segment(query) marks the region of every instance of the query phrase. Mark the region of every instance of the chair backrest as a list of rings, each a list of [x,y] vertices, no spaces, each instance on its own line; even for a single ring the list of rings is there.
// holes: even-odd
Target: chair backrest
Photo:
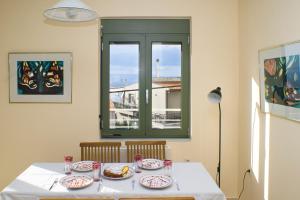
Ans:
[[[120,150],[121,142],[82,142],[81,144],[80,142],[81,152],[81,160],[91,160],[106,163],[120,162]]]
[[[193,197],[158,197],[151,197],[143,198],[135,197],[133,198],[121,198],[118,200],[195,200],[195,198]],[[114,199],[102,198],[60,198],[52,197],[50,198],[42,198],[39,200],[112,200]]]
[[[195,198],[193,197],[150,197],[144,198],[140,197],[142,198],[134,197],[136,198],[121,198],[118,200],[195,200]]]
[[[162,160],[166,159],[165,152],[166,141],[126,141],[125,144],[127,148],[127,162],[133,162],[135,154],[140,154],[144,157],[142,158],[154,158]]]
[[[52,198],[40,198],[40,200],[113,200],[113,198],[107,199],[109,198],[64,198],[52,197],[54,198],[50,197]]]

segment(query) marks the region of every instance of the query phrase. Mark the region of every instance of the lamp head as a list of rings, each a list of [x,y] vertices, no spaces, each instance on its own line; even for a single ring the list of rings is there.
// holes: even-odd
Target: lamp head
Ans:
[[[90,8],[80,0],[62,0],[59,2],[51,8],[45,10],[44,15],[46,17],[49,19],[66,22],[84,22],[91,21],[97,19],[98,16],[96,12]]]
[[[217,104],[221,102],[222,96],[221,89],[222,88],[218,87],[217,88],[213,90],[208,94],[208,98],[210,102]]]

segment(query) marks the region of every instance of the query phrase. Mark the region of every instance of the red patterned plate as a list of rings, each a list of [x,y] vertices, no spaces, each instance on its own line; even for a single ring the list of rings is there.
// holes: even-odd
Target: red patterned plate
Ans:
[[[163,161],[156,159],[143,159],[141,163],[142,164],[138,166],[141,168],[151,170],[159,169],[163,167],[164,165],[163,166]]]
[[[67,176],[63,177],[60,181],[60,184],[69,189],[79,189],[84,188],[92,184],[93,182],[93,178],[89,176],[83,175],[69,175],[71,176]]]
[[[93,161],[79,161],[81,162],[77,162],[72,164],[72,168],[74,171],[81,172],[85,172],[92,171]]]
[[[161,189],[169,187],[172,183],[173,181],[171,177],[163,175],[146,175],[141,177],[139,182],[142,186],[153,189]]]

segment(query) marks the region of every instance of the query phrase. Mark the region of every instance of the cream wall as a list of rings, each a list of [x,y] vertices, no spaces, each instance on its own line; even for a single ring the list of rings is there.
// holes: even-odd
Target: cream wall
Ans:
[[[99,40],[97,23],[90,23],[82,25],[55,23],[45,20],[42,14],[43,10],[53,5],[56,0],[0,0],[0,128],[0,156],[1,160],[0,169],[0,188],[4,187],[29,165],[34,162],[57,161],[62,161],[63,155],[70,154],[79,160],[79,149],[78,145],[80,141],[95,141],[99,140],[98,116],[99,112]],[[97,10],[102,17],[121,17],[144,16],[150,17],[165,16],[190,16],[192,20],[192,38],[191,79],[192,107],[191,111],[192,121],[192,140],[172,140],[168,142],[172,149],[173,159],[177,161],[189,160],[202,162],[214,178],[216,169],[218,147],[218,108],[207,101],[206,95],[214,87],[221,86],[223,91],[223,133],[222,188],[228,197],[233,197],[237,196],[238,146],[238,16],[238,0],[114,0],[85,0],[89,5]],[[63,52],[73,52],[73,104],[9,104],[8,85],[9,80],[7,58],[9,52]]]
[[[244,199],[251,200],[291,200],[300,199],[299,187],[300,183],[300,161],[298,153],[300,150],[300,124],[295,122],[284,119],[274,116],[269,117],[259,111],[258,117],[254,123],[251,116],[256,113],[252,105],[255,101],[257,93],[254,91],[259,80],[258,65],[258,50],[263,48],[298,40],[300,39],[299,14],[300,1],[294,0],[240,0],[240,70],[239,74],[240,90],[240,129],[239,133],[240,137],[239,141],[240,145],[240,177],[243,171],[251,165],[251,154],[254,161],[254,171],[258,165],[258,179],[256,179],[255,174],[251,173],[251,175],[246,182],[246,187]],[[255,137],[256,132],[253,129],[258,122],[259,137]],[[254,149],[250,146],[254,143]],[[241,187],[241,179],[239,183]]]

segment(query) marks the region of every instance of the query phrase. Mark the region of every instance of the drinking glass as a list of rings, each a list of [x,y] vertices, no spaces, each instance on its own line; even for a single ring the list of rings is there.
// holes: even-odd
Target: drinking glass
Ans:
[[[72,165],[73,157],[74,156],[64,156],[64,161],[65,165],[64,168],[65,174],[71,174]]]
[[[143,160],[142,155],[138,154],[136,154],[134,158],[134,165],[135,171],[136,173],[140,173],[143,171],[138,167],[142,165],[142,158]]]
[[[92,166],[93,168],[93,177],[94,181],[99,181],[100,179],[101,165],[101,163],[97,162],[93,162]]]
[[[172,160],[164,160],[164,167],[165,175],[170,176],[172,176]]]

